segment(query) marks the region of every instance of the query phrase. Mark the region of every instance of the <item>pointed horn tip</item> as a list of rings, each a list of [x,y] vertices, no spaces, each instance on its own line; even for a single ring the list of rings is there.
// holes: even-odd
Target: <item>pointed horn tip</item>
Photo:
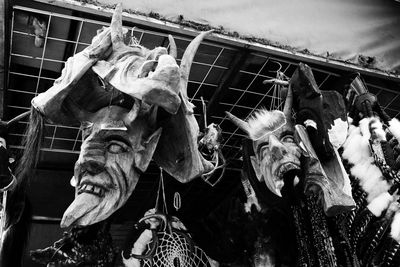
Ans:
[[[227,111],[225,111],[225,113],[227,117],[231,122],[236,123],[234,122],[238,119],[241,120],[229,112]]]
[[[234,115],[227,111],[225,111],[225,114],[230,118],[234,116]]]
[[[122,13],[123,9],[122,7],[122,3],[118,3],[115,8],[112,16],[112,23],[115,20],[119,19],[119,17],[122,17]]]
[[[225,113],[230,121],[237,126],[243,130],[247,133],[249,133],[249,126],[247,122],[239,118],[227,111],[225,111]]]
[[[172,35],[170,34],[169,33],[168,38],[170,45],[170,53],[169,53],[172,57],[176,59],[177,57],[177,48],[176,43]]]
[[[122,2],[120,2],[116,4],[115,11],[118,11],[116,10],[121,11],[122,11],[122,5],[123,7]]]
[[[212,29],[207,31],[203,31],[198,35],[203,37],[201,38],[205,38],[204,37],[209,35],[214,32],[214,29]]]

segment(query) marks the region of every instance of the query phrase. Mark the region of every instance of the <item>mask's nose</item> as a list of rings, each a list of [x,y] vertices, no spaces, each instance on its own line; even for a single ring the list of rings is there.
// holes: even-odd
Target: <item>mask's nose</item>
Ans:
[[[281,159],[288,153],[286,148],[274,135],[270,135],[269,140],[269,148],[272,156],[275,160],[279,160]]]
[[[100,173],[104,171],[106,161],[105,154],[105,149],[103,144],[97,143],[93,143],[89,144],[86,144],[82,145],[81,152],[78,162],[79,168],[82,171],[86,171],[90,173],[91,174],[96,174]]]

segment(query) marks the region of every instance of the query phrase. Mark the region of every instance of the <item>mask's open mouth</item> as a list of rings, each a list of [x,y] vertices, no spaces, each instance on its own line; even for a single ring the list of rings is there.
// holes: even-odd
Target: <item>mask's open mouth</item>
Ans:
[[[293,177],[298,174],[299,171],[300,173],[300,164],[296,163],[291,161],[292,162],[286,162],[284,163],[279,166],[278,167],[275,172],[275,177],[280,178],[278,179],[283,179],[283,178],[288,176],[289,175],[293,175]]]

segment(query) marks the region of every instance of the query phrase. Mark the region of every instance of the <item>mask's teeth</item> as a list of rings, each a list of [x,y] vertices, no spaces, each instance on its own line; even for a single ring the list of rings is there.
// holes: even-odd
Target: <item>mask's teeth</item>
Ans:
[[[99,189],[99,194],[101,197],[104,196],[104,189],[100,188],[99,187],[100,191]]]
[[[80,194],[84,192],[93,194],[99,196],[103,196],[104,194],[104,189],[100,187],[93,185],[88,184],[84,184],[79,187],[78,194]]]
[[[89,191],[93,191],[94,187],[91,185],[86,185],[86,186],[85,190]]]

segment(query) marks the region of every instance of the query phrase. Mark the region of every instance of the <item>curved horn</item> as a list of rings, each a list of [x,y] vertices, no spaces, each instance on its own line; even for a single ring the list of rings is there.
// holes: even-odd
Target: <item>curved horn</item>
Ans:
[[[177,47],[174,39],[172,35],[168,35],[169,43],[170,44],[169,49],[169,55],[176,59],[177,57]]]
[[[283,113],[284,113],[286,118],[289,119],[291,118],[291,113],[293,101],[293,93],[291,87],[289,85],[287,95],[285,101],[284,110],[283,108]]]
[[[181,89],[184,96],[187,96],[187,84],[191,66],[195,55],[200,44],[205,37],[206,36],[214,30],[209,30],[211,31],[202,32],[195,38],[193,39],[186,49],[183,55],[180,66],[181,76]]]
[[[229,112],[227,111],[225,111],[226,114],[229,120],[237,126],[248,134],[250,133],[250,128],[248,123],[240,119]]]
[[[120,2],[116,7],[113,14],[111,24],[111,39],[114,50],[119,48],[124,45],[123,38],[122,19],[122,5]]]

